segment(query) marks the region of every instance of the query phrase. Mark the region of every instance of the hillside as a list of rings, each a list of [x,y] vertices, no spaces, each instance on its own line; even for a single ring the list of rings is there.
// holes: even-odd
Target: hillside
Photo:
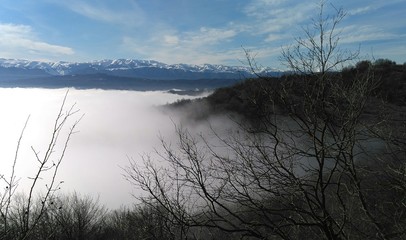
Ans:
[[[303,101],[305,90],[315,80],[308,77],[297,75],[289,75],[289,76],[248,79],[229,87],[219,88],[212,94],[205,98],[192,101],[188,100],[176,102],[168,107],[178,109],[185,108],[192,104],[204,105],[201,111],[195,110],[189,116],[198,119],[206,118],[210,115],[215,114],[231,113],[240,115],[250,120],[255,120],[263,117],[275,110],[283,112],[285,107],[281,94],[282,90],[289,94],[288,96],[282,96],[290,101],[296,101],[298,105]],[[406,106],[406,66],[397,64],[388,60],[378,60],[373,63],[366,61],[360,62],[353,67],[349,67],[338,73],[331,73],[329,77],[344,87],[349,86],[355,78],[365,78],[366,74],[373,78],[374,84],[370,93],[371,97],[367,107],[368,111],[375,112],[376,104],[384,102],[396,108]]]

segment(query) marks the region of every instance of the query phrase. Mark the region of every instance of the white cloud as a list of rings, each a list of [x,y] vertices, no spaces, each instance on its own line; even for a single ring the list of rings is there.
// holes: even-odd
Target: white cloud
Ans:
[[[223,29],[209,28],[203,27],[197,32],[190,32],[186,33],[184,37],[182,43],[188,45],[197,46],[214,45],[220,43],[224,41],[227,41],[234,37],[237,33],[235,30],[231,29]]]
[[[31,27],[26,25],[6,24],[2,23],[4,24],[0,24],[0,50],[5,54],[1,57],[13,57],[17,56],[21,58],[37,58],[38,56],[42,58],[45,56],[60,56],[73,55],[75,51],[71,48],[67,47],[58,45],[54,45],[40,40],[35,37],[35,33]]]
[[[276,34],[269,34],[267,38],[266,37],[265,42],[270,42],[282,40],[283,39],[288,37],[286,35]]]
[[[168,45],[177,45],[179,43],[179,39],[178,36],[172,35],[165,35],[164,38],[164,43]]]

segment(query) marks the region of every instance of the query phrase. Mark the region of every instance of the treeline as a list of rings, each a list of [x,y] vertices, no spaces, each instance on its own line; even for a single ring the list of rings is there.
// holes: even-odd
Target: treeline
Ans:
[[[32,207],[32,223],[38,216],[38,221],[27,229],[23,220],[27,210],[23,207],[27,198],[22,195],[17,195],[13,205],[10,207],[7,219],[4,214],[0,220],[0,239],[9,240],[21,239],[32,240],[43,240],[47,239],[62,240],[116,240],[159,239],[175,239],[176,229],[163,217],[164,211],[159,211],[155,208],[144,206],[125,207],[115,210],[109,210],[99,203],[98,199],[93,197],[76,193],[58,195],[49,199],[45,204],[45,211],[40,210],[44,204],[40,201],[41,197],[38,200]]]

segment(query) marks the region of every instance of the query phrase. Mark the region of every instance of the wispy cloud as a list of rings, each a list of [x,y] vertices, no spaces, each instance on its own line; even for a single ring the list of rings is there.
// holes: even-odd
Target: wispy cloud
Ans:
[[[352,9],[348,9],[347,12],[350,16],[366,14],[380,9],[385,7],[389,7],[397,4],[400,3],[404,2],[404,0],[387,0],[385,1],[375,1],[368,4],[366,6],[358,7]]]
[[[178,36],[174,35],[164,35],[163,38],[163,44],[165,45],[172,46],[176,45],[175,46],[179,44],[180,40]]]
[[[374,6],[365,6],[363,7],[357,8],[349,10],[348,13],[350,15],[356,15],[365,14],[373,10],[375,10],[378,8]]]
[[[253,19],[250,25],[251,25],[248,31],[255,36],[259,36],[263,35],[263,41],[269,43],[276,41],[292,40],[292,33],[299,29],[299,26],[303,26],[305,22],[309,20],[311,15],[312,17],[318,5],[306,2],[300,2],[277,0],[254,0],[248,3],[244,9],[244,13],[249,17]]]
[[[268,9],[269,10],[273,8],[278,7],[283,3],[286,1],[282,0],[254,0],[249,3],[248,3],[244,9],[245,14],[252,17],[261,18],[267,18],[269,15]]]
[[[299,3],[292,5],[288,2],[281,0],[254,0],[247,4],[243,11],[244,14],[249,17],[249,21],[244,23],[238,22],[231,22],[215,28],[211,27],[201,27],[194,31],[181,32],[174,28],[168,27],[167,30],[158,31],[154,31],[149,38],[141,38],[137,36],[127,36],[123,38],[123,48],[129,50],[142,57],[148,56],[153,59],[159,59],[168,63],[173,63],[186,62],[198,64],[209,63],[228,63],[233,62],[238,64],[241,59],[244,59],[244,52],[240,45],[244,45],[244,48],[257,50],[260,54],[256,55],[258,59],[274,58],[280,54],[281,46],[292,40],[292,35],[287,33],[301,25],[311,17],[318,4]],[[262,43],[257,44],[255,47],[246,46],[249,42],[240,41],[242,36],[262,39]]]
[[[398,38],[400,37],[392,33],[385,31],[385,29],[380,28],[376,26],[370,25],[352,25],[344,27],[336,30],[341,33],[340,43],[361,43],[375,41],[386,40]]]
[[[277,0],[254,0],[248,3],[244,9],[244,13],[248,16],[256,19],[260,22],[265,21],[261,26],[271,24],[269,29],[273,29],[277,26],[278,28],[282,28],[290,25],[299,23],[304,20],[308,19],[314,14],[309,14],[317,8],[317,4],[305,2],[301,2]]]
[[[70,10],[90,19],[107,23],[131,26],[139,25],[143,23],[145,19],[145,15],[144,11],[140,8],[136,2],[131,2],[125,7],[120,7],[118,3],[114,9],[113,7],[104,5],[99,2],[95,3],[89,3],[81,1],[74,0],[72,1],[62,1],[57,4],[61,4],[70,9]]]
[[[0,51],[2,51],[4,57],[8,57],[6,53],[13,53],[11,57],[15,57],[15,55],[19,55],[25,58],[35,58],[39,56],[54,56],[73,55],[75,51],[71,48],[67,47],[58,45],[54,45],[40,40],[35,37],[35,33],[31,27],[26,25],[6,24],[2,23],[0,26]]]
[[[225,29],[201,27],[198,31],[191,31],[178,33],[174,31],[167,33],[158,31],[153,33],[153,36],[150,36],[148,40],[128,36],[123,38],[123,48],[124,48],[142,56],[149,56],[154,59],[160,59],[168,63],[174,63],[187,62],[196,64],[211,63],[215,62],[217,63],[226,61],[232,59],[236,60],[237,55],[242,55],[242,49],[220,50],[220,46],[225,43],[232,41],[238,32],[234,29]]]
[[[223,29],[213,28],[201,27],[198,32],[187,32],[183,38],[183,39],[182,43],[186,45],[200,46],[213,45],[226,41],[227,41],[236,36],[237,32],[233,29]]]

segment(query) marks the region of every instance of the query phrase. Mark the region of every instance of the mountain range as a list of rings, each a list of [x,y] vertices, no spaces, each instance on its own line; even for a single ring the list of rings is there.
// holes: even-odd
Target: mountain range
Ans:
[[[157,90],[171,88],[191,89],[198,88],[215,88],[232,84],[238,81],[256,76],[249,67],[243,66],[233,66],[206,64],[202,65],[180,64],[167,64],[152,60],[116,59],[118,60],[104,60],[88,62],[49,62],[9,59],[4,59],[0,58],[0,87],[39,87],[54,88],[63,87],[92,88],[150,90]],[[263,68],[255,74],[271,76],[279,76],[283,72],[270,68]]]

